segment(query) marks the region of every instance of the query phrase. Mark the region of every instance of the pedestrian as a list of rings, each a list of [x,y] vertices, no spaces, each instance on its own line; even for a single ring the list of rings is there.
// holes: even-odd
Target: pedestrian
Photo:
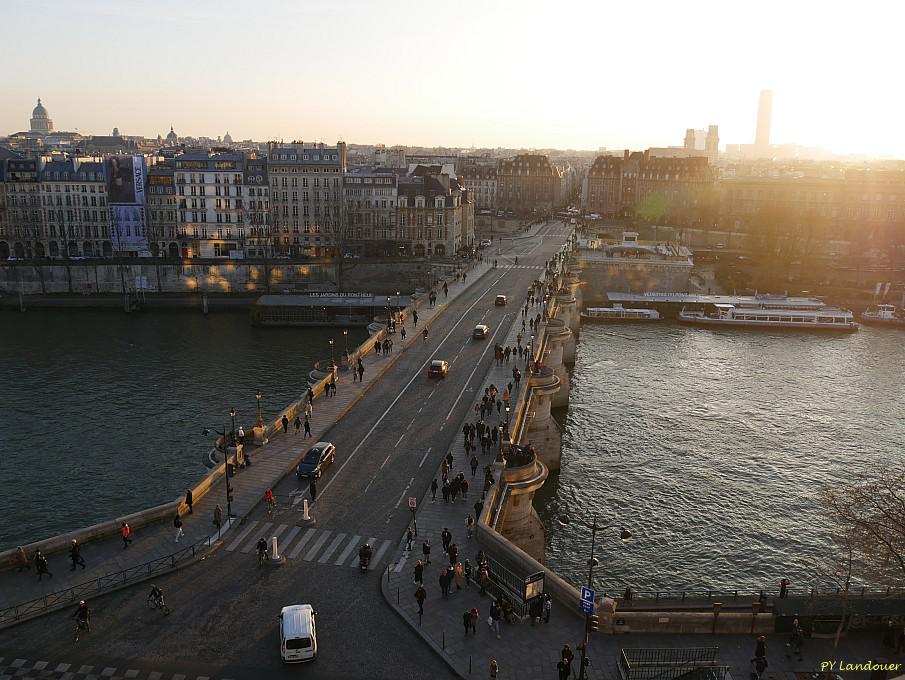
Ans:
[[[549,623],[552,606],[552,599],[549,593],[544,593],[543,598],[543,603],[542,607],[543,613],[543,619],[545,624]]]
[[[301,419],[300,417],[297,413],[294,420],[295,434],[296,436],[299,432],[301,428]]]
[[[452,468],[454,462],[454,458],[452,453],[450,450],[447,455],[445,459],[450,469]]]
[[[424,539],[422,546],[422,550],[424,561],[427,566],[431,564],[430,556],[431,552],[431,547],[428,539]]]
[[[790,581],[786,578],[782,578],[780,582],[780,592],[779,597],[783,599],[787,598],[788,594],[788,586],[790,585]]]
[[[472,617],[471,610],[465,610],[463,617],[463,621],[465,636],[467,637],[469,631],[472,627]]]
[[[314,393],[312,388],[310,386],[307,391],[307,395],[308,401],[309,404],[313,404],[314,397]]]
[[[472,515],[470,513],[466,518],[466,530],[467,538],[472,538],[473,534],[475,521]]]
[[[470,465],[472,473],[472,477],[475,478],[476,470],[479,464],[477,457],[473,454],[470,461]]]
[[[438,483],[436,478],[434,478],[431,484],[432,502],[436,502],[436,495],[438,488]]]
[[[188,508],[189,514],[193,514],[193,495],[191,489],[187,489],[185,497],[185,503]]]
[[[756,657],[750,661],[755,669],[753,673],[752,671],[752,676],[759,679],[762,678],[763,674],[767,667],[768,663],[765,657]]]
[[[414,535],[411,527],[409,527],[407,531],[406,538],[406,543],[405,552],[411,552],[412,548],[412,543]]]
[[[31,570],[27,553],[23,546],[17,546],[15,557],[15,562],[18,572],[22,572],[24,570]]]
[[[761,635],[757,637],[755,653],[755,658],[765,658],[766,656],[765,642],[766,640],[765,636]]]
[[[222,525],[222,510],[221,505],[217,504],[214,510],[213,522],[219,532]]]
[[[438,579],[441,590],[441,596],[443,599],[447,599],[449,592],[449,585],[448,570],[442,570],[439,575]]]
[[[542,615],[542,597],[539,596],[532,599],[529,605],[529,613],[531,626],[534,626],[535,624],[540,622]]]
[[[502,409],[503,403],[501,400],[497,400],[496,404],[497,408],[497,411],[498,415],[500,414]]]
[[[313,476],[309,482],[309,490],[311,502],[312,504],[315,502],[317,493],[316,484],[316,480]]]
[[[419,585],[415,593],[415,598],[418,603],[419,611],[419,616],[423,615],[423,605],[426,598],[427,593],[423,586],[424,585]]]
[[[792,631],[789,642],[785,643],[787,647],[791,647],[794,652],[797,656],[799,661],[803,661],[802,654],[803,633],[798,618],[793,618]],[[891,642],[890,647],[894,647],[895,631],[892,620],[888,622],[889,630],[891,631],[893,640]]]
[[[304,420],[304,433],[303,438],[311,437],[311,430],[310,421],[307,413]]]
[[[467,558],[464,563],[463,573],[465,580],[466,586],[470,586],[473,576],[473,568],[469,560]]]
[[[464,503],[467,499],[467,494],[469,485],[466,479],[464,479],[464,475],[460,472],[460,490],[462,497]]]
[[[501,626],[500,621],[502,614],[502,612],[497,600],[494,600],[490,608],[490,616],[489,625],[496,635],[497,639],[501,639]]]
[[[489,569],[486,561],[481,561],[479,568],[479,575],[480,595],[482,596],[486,593],[489,582]]]
[[[313,406],[311,402],[308,402],[305,407],[304,411],[306,419],[310,419],[313,415]]]
[[[131,536],[131,529],[127,523],[122,522],[120,532],[123,543],[124,549],[129,547],[132,541]]]
[[[448,465],[444,462],[443,474],[444,476],[442,488],[442,494],[444,502],[448,504],[450,496],[450,485],[446,475],[448,471]]]
[[[441,534],[441,539],[444,553],[447,554],[452,540],[452,533],[445,526]]]
[[[561,659],[557,664],[558,676],[559,680],[569,680],[570,676],[570,669],[568,665]]]
[[[474,517],[476,522],[480,520],[482,509],[483,511],[483,498],[475,502],[474,506],[475,513]]]
[[[571,672],[571,665],[574,658],[574,654],[569,644],[564,644],[564,645],[561,651],[561,661],[565,664],[567,671]]]
[[[464,580],[464,568],[461,562],[456,562],[454,569],[454,581],[457,591],[462,589],[462,584]]]
[[[80,552],[80,546],[77,539],[72,539],[70,549],[71,567],[70,571],[75,571],[77,566],[81,566],[84,570],[86,567],[85,561]]]
[[[490,680],[496,680],[498,672],[498,665],[496,659],[491,659],[490,664]]]
[[[457,476],[453,478],[450,484],[450,489],[451,499],[454,504],[458,497],[460,490],[461,486],[461,482]]]
[[[288,432],[288,428],[289,422],[288,418],[285,414],[282,416],[281,423],[283,428],[283,432],[286,433]]]
[[[358,368],[358,372],[359,382],[363,382],[363,378],[364,368],[363,364],[359,361]]]
[[[403,325],[400,331],[400,335],[403,342],[404,344],[406,336],[406,331],[404,325]]]
[[[415,327],[417,327],[418,320],[418,316],[417,311],[413,311],[412,315],[414,328]]]
[[[517,368],[515,369],[514,370],[514,376],[513,374],[516,389],[520,388],[519,387],[521,377],[521,373]]]
[[[174,518],[173,525],[176,529],[176,533],[175,542],[179,543],[180,539],[184,534],[182,522],[177,512]]]
[[[419,585],[423,585],[423,576],[424,566],[422,561],[418,560],[415,566],[414,573],[414,583]]]
[[[53,579],[53,574],[48,569],[48,563],[46,558],[40,550],[37,550],[35,554],[34,561],[37,574],[40,582],[44,573]]]

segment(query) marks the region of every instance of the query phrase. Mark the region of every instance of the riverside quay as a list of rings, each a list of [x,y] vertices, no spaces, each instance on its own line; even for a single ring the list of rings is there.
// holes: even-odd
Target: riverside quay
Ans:
[[[171,502],[5,552],[0,581],[0,677],[243,678],[276,677],[285,662],[314,661],[299,672],[322,678],[533,678],[573,677],[675,678],[693,671],[723,678],[761,672],[783,679],[818,671],[827,660],[843,659],[847,669],[862,664],[894,664],[899,652],[883,645],[883,629],[905,614],[902,599],[864,592],[843,604],[858,620],[833,647],[843,603],[839,597],[784,583],[755,592],[613,593],[594,587],[621,542],[644,538],[620,521],[616,507],[581,516],[563,507],[562,522],[586,527],[587,543],[575,547],[574,562],[589,567],[588,582],[571,583],[544,565],[545,531],[531,500],[569,461],[562,461],[561,430],[552,413],[567,406],[583,300],[580,273],[572,257],[578,242],[573,225],[549,219],[467,261],[462,271],[437,282],[432,291],[353,301],[370,335],[300,378],[300,396],[275,416],[239,433],[231,421],[215,437],[211,473]],[[329,314],[341,315],[342,298],[307,298],[306,310],[330,299]]]

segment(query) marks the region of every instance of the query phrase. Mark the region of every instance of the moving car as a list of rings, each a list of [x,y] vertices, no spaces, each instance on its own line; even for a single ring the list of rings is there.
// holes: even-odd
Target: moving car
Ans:
[[[284,662],[301,662],[313,660],[317,657],[316,612],[310,604],[284,606],[279,614],[280,624],[280,647],[281,657]]]
[[[334,461],[335,457],[335,447],[333,443],[321,441],[315,444],[307,453],[297,467],[296,473],[299,478],[319,478],[326,467]]]
[[[473,339],[481,339],[485,338],[489,334],[490,328],[485,324],[479,324],[474,327],[473,333]]]
[[[488,239],[482,239],[480,242],[480,247],[483,248],[490,247],[492,244],[490,240]]]
[[[506,295],[497,295],[495,299],[495,303],[493,303],[497,306],[504,306],[507,304],[508,300]]]
[[[428,377],[431,378],[435,377],[440,378],[445,378],[448,372],[449,366],[448,362],[443,360],[432,360],[428,370]]]

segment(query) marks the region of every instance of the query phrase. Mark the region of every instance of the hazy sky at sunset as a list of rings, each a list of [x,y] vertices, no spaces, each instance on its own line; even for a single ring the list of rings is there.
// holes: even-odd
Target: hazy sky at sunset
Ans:
[[[235,139],[289,139],[458,146],[549,147],[595,149],[681,144],[685,128],[719,124],[721,143],[753,143],[758,91],[766,87],[775,91],[772,141],[827,147],[839,152],[905,155],[905,89],[900,85],[905,2],[788,0],[652,2],[493,0],[427,1],[313,0],[117,0],[1,0],[0,23],[6,27],[0,49],[4,66],[0,96],[0,134],[26,129],[36,98],[41,96],[58,128],[106,135],[116,125],[123,134],[164,135],[172,122],[180,135],[221,135],[228,130]]]

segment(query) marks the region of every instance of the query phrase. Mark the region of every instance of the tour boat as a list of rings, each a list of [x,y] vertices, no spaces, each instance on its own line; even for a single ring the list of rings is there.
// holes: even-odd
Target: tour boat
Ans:
[[[635,309],[627,308],[623,308],[621,304],[614,304],[614,307],[602,307],[588,308],[581,315],[582,322],[595,323],[630,322],[658,321],[662,318],[657,310],[639,308]]]
[[[714,304],[703,310],[688,310],[683,308],[678,317],[679,323],[712,327],[737,327],[783,329],[815,331],[854,332],[859,328],[850,310],[826,308],[820,310],[800,309],[771,309],[741,308],[728,304]]]
[[[868,308],[861,316],[861,320],[864,324],[901,327],[905,328],[905,317],[897,313],[896,306],[889,304],[880,304]]]

